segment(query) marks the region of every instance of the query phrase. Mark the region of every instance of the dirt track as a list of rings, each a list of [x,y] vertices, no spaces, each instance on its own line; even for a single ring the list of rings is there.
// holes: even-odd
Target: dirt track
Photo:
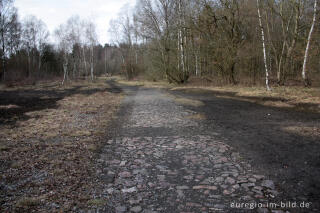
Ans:
[[[231,207],[232,202],[266,203],[271,202],[280,203],[281,201],[312,202],[312,208],[306,209],[276,208],[280,210],[294,212],[317,212],[319,208],[320,182],[320,173],[319,169],[320,161],[319,153],[320,147],[319,138],[303,136],[286,130],[290,126],[319,126],[320,115],[285,111],[280,109],[262,106],[247,102],[224,98],[218,98],[214,95],[203,92],[191,93],[169,91],[151,88],[120,86],[128,95],[120,110],[118,122],[114,126],[114,132],[101,152],[99,161],[101,168],[98,174],[103,182],[104,194],[110,198],[107,206],[100,210],[108,212],[112,211],[121,212],[131,211],[136,212],[246,212],[250,209],[235,209]],[[268,208],[251,210],[255,212],[268,212]]]
[[[269,212],[276,209],[280,212],[319,212],[320,188],[320,138],[316,130],[320,128],[320,115],[315,113],[305,113],[264,106],[227,97],[228,94],[200,91],[181,91],[120,85],[110,80],[108,86],[101,84],[103,90],[79,88],[56,90],[31,90],[4,92],[0,94],[1,103],[7,107],[0,109],[0,126],[8,132],[2,132],[3,140],[17,135],[14,140],[3,141],[0,170],[3,178],[0,182],[0,203],[6,212],[15,209],[17,199],[21,197],[37,198],[49,194],[43,201],[28,203],[22,212],[33,211],[56,212],[64,211],[77,212],[252,212]],[[280,204],[281,201],[312,203],[309,209],[270,207],[257,208],[253,204]],[[45,165],[55,162],[60,165],[69,166],[62,173]],[[123,93],[127,94],[115,119],[112,115],[119,103]],[[43,181],[49,178],[58,182],[56,186]],[[91,118],[93,123],[91,132],[85,131]],[[235,203],[240,204],[252,204],[246,207],[234,208]],[[39,123],[38,127],[30,134],[30,126]],[[114,120],[110,126],[100,126],[108,120]],[[54,135],[53,126],[57,132],[63,129],[66,133]],[[74,132],[69,128],[73,121],[77,125]],[[73,164],[66,164],[55,158],[64,159]],[[11,170],[11,164],[18,161],[23,163],[18,164]],[[52,152],[53,146],[57,154],[47,155],[48,151]],[[40,172],[45,172],[53,175],[39,176]],[[18,129],[19,125],[25,126],[25,132]],[[26,180],[27,184],[11,187]],[[11,125],[15,128],[13,132],[5,126]],[[50,190],[40,191],[41,187],[49,187]],[[14,161],[7,161],[11,155],[15,157]],[[51,197],[51,190],[56,191],[55,197]],[[70,124],[68,128],[60,128],[66,123]],[[37,170],[33,169],[34,165],[42,165]],[[93,147],[91,142],[96,140],[98,144]],[[37,135],[45,133],[45,139]],[[53,160],[48,160],[46,156],[51,156]],[[74,143],[80,146],[74,149]],[[85,98],[92,97],[94,101]],[[101,107],[96,106],[99,102]],[[25,164],[27,158],[29,163]]]

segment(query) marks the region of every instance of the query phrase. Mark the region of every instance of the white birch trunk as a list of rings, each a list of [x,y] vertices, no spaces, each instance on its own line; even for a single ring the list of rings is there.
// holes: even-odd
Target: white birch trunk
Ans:
[[[182,31],[182,29],[183,31],[182,26],[183,28],[182,23],[183,25],[182,20],[182,9],[181,0],[179,0],[179,10],[180,16],[179,21],[180,25],[179,34],[180,53],[180,59],[181,63],[182,71],[184,78],[183,80],[185,80],[185,64],[184,47],[184,39]]]
[[[93,61],[93,45],[91,48],[91,79],[93,82],[94,78],[94,74]]]
[[[317,7],[317,0],[314,0],[314,11],[312,23],[309,33],[308,37],[307,44],[305,51],[303,66],[302,72],[302,76],[305,86],[308,86],[309,82],[308,83],[308,79],[306,75],[306,67],[308,56],[308,54],[310,46],[311,37],[313,32],[316,19]]]
[[[105,46],[105,74],[107,74],[107,49]]]
[[[85,54],[85,47],[82,48],[83,52],[83,57],[84,65],[85,73],[87,76],[87,64]],[[87,77],[86,78],[87,80]]]
[[[269,75],[267,63],[266,49],[265,46],[265,39],[264,32],[262,24],[260,9],[259,4],[259,0],[257,0],[257,6],[259,21],[259,25],[260,25],[262,41],[263,49],[264,61],[266,77],[266,87],[268,91],[270,91],[269,82]]]
[[[196,72],[196,76],[199,76],[199,74],[198,71],[199,73],[198,68],[198,57],[196,52],[195,59]]]
[[[64,83],[67,77],[67,73],[68,59],[67,58],[63,59],[65,60],[63,64],[64,75],[62,83],[63,86],[64,84]]]
[[[39,58],[38,69],[40,73],[41,67],[41,57],[42,57],[40,53],[39,54]]]

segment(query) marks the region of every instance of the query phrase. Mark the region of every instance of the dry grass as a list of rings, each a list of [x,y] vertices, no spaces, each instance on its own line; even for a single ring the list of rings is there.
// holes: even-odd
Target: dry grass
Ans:
[[[238,85],[240,86],[225,86],[221,87],[207,86],[193,86],[186,85],[178,86],[168,83],[164,81],[160,82],[154,82],[142,80],[136,79],[138,80],[126,81],[124,77],[115,76],[114,79],[120,83],[127,85],[136,86],[141,86],[151,88],[164,88],[172,90],[184,90],[188,92],[207,92],[213,94],[218,97],[229,98],[251,102],[263,105],[284,108],[291,108],[300,111],[306,111],[320,113],[320,88],[307,88],[299,86],[281,87],[277,86],[272,88],[272,91],[266,91],[265,87],[249,87]],[[180,103],[190,105],[188,104],[202,106],[197,103],[191,103],[192,101],[183,99],[179,100],[179,98],[175,97],[175,100]]]
[[[185,86],[181,87],[175,87],[170,90],[183,90],[191,92],[207,92],[213,94],[218,97],[227,98],[231,98],[260,104],[270,106],[296,109],[294,110],[308,111],[320,113],[320,88],[289,87],[276,87],[272,88],[272,91],[266,91],[266,89],[262,87],[247,87],[237,86],[215,87],[192,87]]]
[[[297,134],[303,136],[309,136],[316,137],[320,138],[320,128],[315,126],[288,126],[282,129],[284,130],[284,131]]]
[[[111,77],[111,79],[116,80],[118,83],[130,86],[140,86],[148,88],[165,88],[174,87],[165,81],[158,81],[154,82],[145,80],[138,79],[134,79],[129,81],[123,77],[121,76],[113,76],[115,77]]]
[[[21,208],[26,208],[36,206],[40,204],[41,204],[40,200],[37,198],[23,197],[25,198],[22,198],[17,202],[16,207]]]
[[[106,203],[106,200],[102,199],[93,199],[91,200],[90,200],[86,203],[90,206],[93,206],[98,207],[106,205],[107,201]]]
[[[0,208],[0,212],[13,211],[19,211],[15,208],[23,208],[27,211],[48,211],[52,203],[58,203],[60,212],[69,211],[75,205],[86,207],[86,202],[92,198],[95,169],[93,160],[108,130],[108,126],[113,119],[122,99],[123,95],[108,92],[109,85],[105,83],[105,79],[99,79],[93,83],[85,81],[76,82],[63,86],[58,82],[44,83],[39,85],[5,89],[0,95],[4,95],[8,92],[22,95],[27,100],[35,101],[32,106],[20,106],[23,111],[2,119],[3,123],[0,122],[0,162],[8,166],[0,167],[1,174],[0,179],[8,187],[7,191],[0,191],[0,195],[4,197],[4,202],[7,209]],[[32,198],[41,196],[43,201],[41,204]],[[22,190],[24,198],[20,200]],[[14,196],[6,197],[7,193]]]
[[[207,119],[206,115],[201,113],[196,113],[198,114],[192,114],[194,115],[187,116],[187,118],[195,120],[206,120]]]
[[[175,101],[183,105],[186,105],[195,107],[199,107],[204,106],[204,103],[200,101],[186,98],[174,98]]]
[[[170,98],[176,102],[176,103],[188,106],[196,107],[200,107],[205,105],[204,104],[202,101],[186,98],[185,98],[178,96],[168,93],[165,93],[164,95]]]

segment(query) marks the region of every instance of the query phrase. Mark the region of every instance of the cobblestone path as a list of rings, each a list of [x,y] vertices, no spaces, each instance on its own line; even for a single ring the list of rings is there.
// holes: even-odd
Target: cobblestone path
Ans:
[[[127,119],[119,130],[119,134],[108,141],[100,156],[99,162],[103,165],[100,176],[105,183],[103,193],[109,200],[107,207],[100,211],[111,212],[250,212],[269,212],[268,208],[257,208],[252,204],[265,203],[276,198],[279,193],[276,191],[273,181],[260,174],[256,174],[234,149],[223,142],[212,129],[211,133],[201,131],[201,121],[193,120],[192,116],[195,112],[185,109],[160,90],[140,88],[137,92],[127,97],[126,102],[131,108],[126,115]],[[232,205],[240,205],[252,203],[251,206],[236,208]]]

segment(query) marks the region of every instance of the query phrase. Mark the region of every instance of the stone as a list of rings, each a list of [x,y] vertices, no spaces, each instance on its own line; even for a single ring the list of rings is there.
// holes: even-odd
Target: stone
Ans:
[[[217,190],[217,187],[215,186],[201,185],[197,185],[199,186],[193,186],[194,191],[195,190],[204,189],[213,190]]]
[[[219,209],[224,209],[226,207],[222,204],[216,204],[215,203],[214,208]]]
[[[262,175],[253,175],[254,178],[258,180],[260,180],[264,179],[264,176]]]
[[[121,161],[119,160],[114,160],[110,161],[110,164],[116,164],[116,165],[120,164]]]
[[[225,179],[222,177],[218,177],[215,179],[216,180],[214,181],[219,183],[223,181]]]
[[[251,182],[254,182],[254,184],[257,180],[258,179],[252,178],[247,179]]]
[[[128,188],[120,190],[124,193],[132,193],[137,191],[137,188],[135,187],[131,187],[133,188]]]
[[[142,211],[142,207],[140,206],[136,206],[131,208],[130,207],[130,211],[137,213]]]
[[[228,195],[232,194],[232,192],[228,190],[225,189],[223,192],[224,195]]]
[[[184,194],[182,190],[178,190],[176,191],[177,193],[179,198],[183,198],[184,196]]]
[[[269,213],[269,210],[266,208],[258,208],[257,211],[259,213]]]
[[[236,180],[230,177],[227,177],[225,181],[225,183],[232,185],[235,184],[236,181],[234,181]]]
[[[132,177],[132,174],[129,172],[126,171],[119,173],[119,176],[122,178],[128,178]]]
[[[274,183],[273,181],[269,180],[264,180],[263,182],[262,180],[261,186],[268,188],[273,190],[275,188]]]
[[[176,188],[179,190],[187,190],[191,188],[188,186],[177,186]]]
[[[140,200],[138,200],[130,199],[129,201],[130,205],[139,204],[140,202]]]
[[[165,181],[165,175],[158,175],[157,177],[159,181]]]
[[[186,205],[186,206],[191,207],[202,207],[200,204],[191,202],[187,202]]]
[[[193,178],[193,176],[191,175],[186,176],[182,177],[187,180],[192,180]]]
[[[127,208],[124,206],[119,206],[115,208],[115,209],[117,213],[126,212]]]

